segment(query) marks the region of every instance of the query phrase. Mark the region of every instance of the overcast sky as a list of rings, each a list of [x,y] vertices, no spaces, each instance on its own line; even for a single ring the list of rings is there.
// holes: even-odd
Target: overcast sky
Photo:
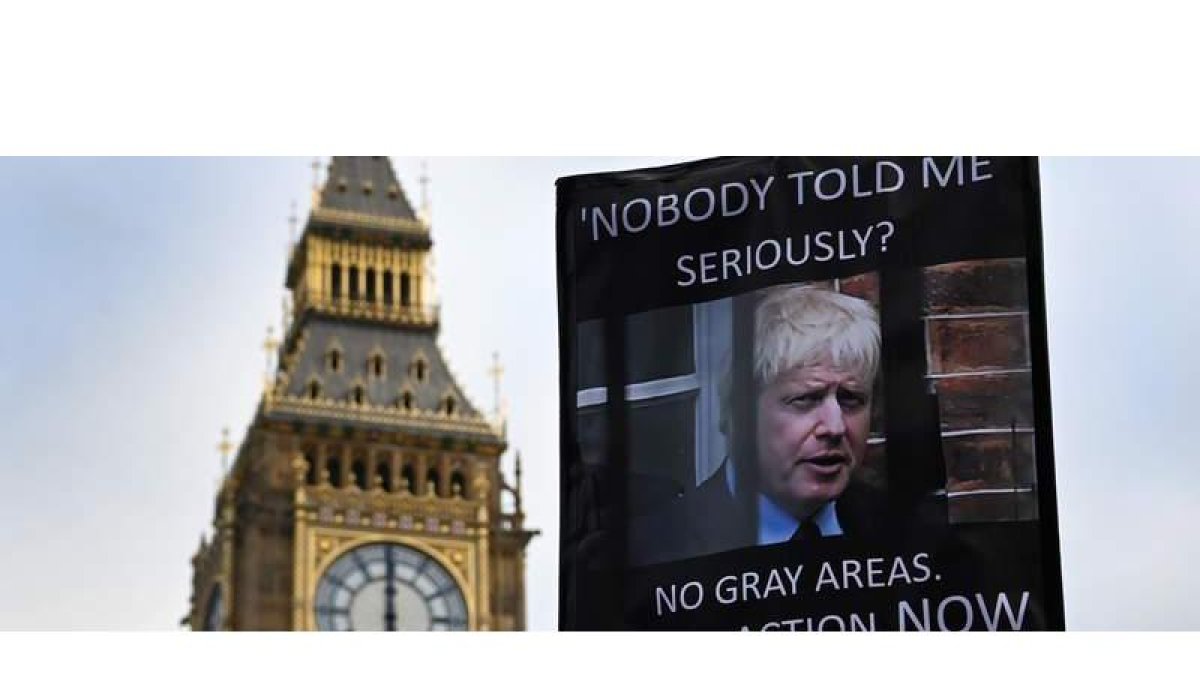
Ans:
[[[236,441],[247,426],[261,390],[266,327],[279,326],[289,203],[308,209],[312,158],[288,159],[0,159],[0,231],[9,254],[0,268],[0,307],[6,320],[0,336],[0,410],[4,411],[7,468],[0,476],[2,530],[0,628],[175,629],[189,607],[190,557],[211,518],[221,427],[230,426]],[[1200,588],[1190,562],[1200,557],[1200,493],[1194,488],[1200,460],[1188,422],[1195,413],[1200,327],[1192,312],[1200,296],[1200,191],[1200,160],[1043,159],[1042,177],[1053,409],[1068,627],[1073,629],[1200,628]],[[528,590],[531,628],[554,629],[557,600],[557,340],[554,243],[554,179],[565,174],[658,165],[676,158],[430,159],[433,231],[443,321],[441,344],[452,368],[477,407],[491,409],[490,357],[498,349],[506,370],[503,388],[510,405],[510,446],[524,457],[527,523],[543,532],[529,547]],[[402,183],[414,204],[419,200],[417,159],[395,158]]]

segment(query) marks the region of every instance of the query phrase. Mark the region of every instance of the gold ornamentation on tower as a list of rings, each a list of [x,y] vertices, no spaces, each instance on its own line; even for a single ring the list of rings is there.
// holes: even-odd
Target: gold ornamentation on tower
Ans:
[[[524,529],[519,494],[501,475],[500,460],[507,448],[504,436],[468,399],[452,375],[437,344],[439,308],[432,300],[428,270],[432,246],[428,222],[413,212],[387,158],[336,157],[329,163],[325,183],[314,190],[314,207],[288,258],[286,282],[292,301],[280,340],[269,332],[266,340],[268,383],[258,410],[218,491],[212,540],[204,540],[194,559],[192,607],[186,622],[195,629],[273,630],[286,629],[524,629],[524,549],[536,532]],[[514,492],[516,511],[507,512],[500,506],[502,491]],[[226,434],[222,452],[232,450]]]

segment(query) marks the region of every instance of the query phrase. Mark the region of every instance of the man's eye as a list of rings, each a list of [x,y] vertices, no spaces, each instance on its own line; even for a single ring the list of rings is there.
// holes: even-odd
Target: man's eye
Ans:
[[[867,400],[866,395],[856,392],[843,390],[838,392],[838,400],[840,405],[851,409],[861,407],[866,404]]]
[[[811,408],[817,406],[820,402],[823,396],[820,392],[811,392],[793,396],[787,399],[786,403],[791,406],[799,408]]]

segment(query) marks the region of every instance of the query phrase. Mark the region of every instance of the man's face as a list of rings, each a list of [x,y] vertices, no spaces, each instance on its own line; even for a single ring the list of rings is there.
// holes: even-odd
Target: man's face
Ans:
[[[757,402],[757,452],[760,490],[773,501],[799,518],[807,517],[827,502],[838,498],[846,488],[853,472],[864,458],[870,424],[871,388],[860,375],[823,365],[797,367],[784,371],[760,391]]]

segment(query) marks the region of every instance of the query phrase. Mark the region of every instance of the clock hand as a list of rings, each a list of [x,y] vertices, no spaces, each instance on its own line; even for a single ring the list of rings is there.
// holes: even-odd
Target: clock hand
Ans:
[[[385,606],[384,623],[386,631],[396,631],[396,622],[395,599],[396,591],[394,575],[395,569],[393,557],[393,549],[390,545],[385,547]]]

